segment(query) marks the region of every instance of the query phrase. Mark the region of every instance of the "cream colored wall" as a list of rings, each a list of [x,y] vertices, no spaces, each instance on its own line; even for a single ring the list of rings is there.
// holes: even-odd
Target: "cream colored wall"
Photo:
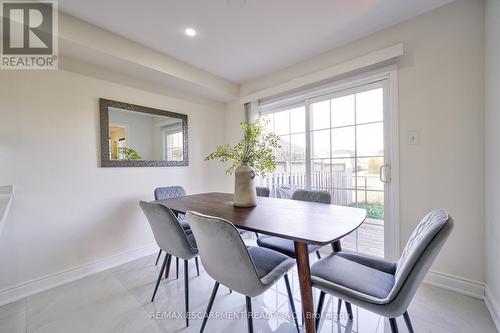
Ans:
[[[243,105],[239,104],[239,99],[225,104],[225,142],[234,145],[242,138],[243,133],[240,126],[240,123],[245,120],[244,109]],[[234,191],[234,176],[227,176],[225,186],[226,184],[226,191],[230,192]]]
[[[16,192],[9,218],[0,239],[0,291],[25,282],[154,243],[151,231],[138,205],[139,200],[153,200],[153,188],[162,185],[183,185],[189,193],[223,190],[225,181],[223,168],[215,162],[204,162],[203,157],[224,140],[224,107],[208,106],[124,86],[64,71],[30,71],[1,71],[0,83],[0,184],[13,184]],[[98,101],[100,97],[184,113],[189,115],[189,149],[190,165],[186,167],[154,168],[100,168],[99,116]]]
[[[432,269],[441,272],[480,282],[485,281],[484,242],[483,129],[483,24],[484,14],[482,1],[457,0],[448,5],[334,50],[302,63],[243,84],[241,91],[242,96],[351,59],[400,42],[405,43],[406,53],[399,62],[400,202],[400,241],[404,244],[422,216],[432,209],[440,207],[446,208],[456,221],[456,228]],[[227,131],[233,131],[242,116],[232,115],[233,109],[242,114],[242,110],[229,103],[226,107]],[[407,145],[407,137],[412,130],[420,131],[420,145],[412,146]]]
[[[500,153],[499,149],[500,143],[500,41],[500,0],[486,0],[485,19],[486,24],[485,73],[485,153],[486,160],[485,167],[485,197],[486,219],[486,280],[489,294],[496,302],[497,320],[500,320],[500,221],[499,203],[500,199],[500,176],[499,172],[500,160]]]

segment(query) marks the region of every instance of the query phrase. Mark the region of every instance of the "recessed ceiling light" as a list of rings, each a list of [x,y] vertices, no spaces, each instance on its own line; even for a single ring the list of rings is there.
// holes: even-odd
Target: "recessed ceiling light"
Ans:
[[[190,37],[192,37],[196,36],[196,30],[192,28],[189,27],[185,29],[185,34]]]

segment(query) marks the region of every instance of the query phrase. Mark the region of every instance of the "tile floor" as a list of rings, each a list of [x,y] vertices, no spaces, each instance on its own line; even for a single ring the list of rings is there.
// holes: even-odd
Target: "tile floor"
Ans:
[[[189,328],[185,328],[183,318],[165,319],[165,314],[183,314],[184,296],[182,269],[178,280],[175,279],[175,265],[172,265],[169,279],[162,281],[154,303],[150,301],[159,268],[154,265],[155,255],[151,255],[111,269],[26,298],[0,308],[0,333],[31,332],[35,333],[142,332],[146,333],[167,332],[198,332],[201,324],[201,319],[192,318]],[[482,333],[497,332],[484,303],[480,300],[433,287],[422,285],[409,309],[416,332],[471,333]],[[267,292],[253,301],[253,312],[259,318],[254,320],[254,332],[297,332],[289,318],[289,309],[284,282],[280,281]],[[375,333],[390,332],[388,320],[360,308],[353,307],[354,317],[352,321],[332,318],[323,320],[320,332],[342,332]],[[201,269],[201,276],[197,278],[194,261],[189,264],[190,310],[195,314],[204,312],[214,281]],[[217,314],[237,315],[245,312],[245,298],[236,292],[229,294],[228,289],[221,286],[212,310]],[[205,332],[247,332],[246,319],[209,319]],[[292,272],[292,287],[298,310],[300,297],[296,275]],[[333,318],[335,300],[327,296],[325,307]],[[408,332],[401,317],[398,321],[401,332]]]

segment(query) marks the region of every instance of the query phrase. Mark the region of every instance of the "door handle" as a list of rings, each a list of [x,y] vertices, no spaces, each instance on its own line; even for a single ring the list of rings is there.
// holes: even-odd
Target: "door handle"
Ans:
[[[390,183],[391,179],[391,175],[390,174],[391,168],[390,164],[386,163],[382,165],[379,170],[379,175],[380,181],[386,184]]]

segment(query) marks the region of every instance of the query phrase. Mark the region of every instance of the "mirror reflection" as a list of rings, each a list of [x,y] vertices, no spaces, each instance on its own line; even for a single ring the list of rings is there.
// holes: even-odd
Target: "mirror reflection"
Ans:
[[[182,119],[171,117],[127,110],[116,107],[108,107],[109,117],[109,160],[126,161],[142,160],[153,161],[183,161],[183,138]]]

